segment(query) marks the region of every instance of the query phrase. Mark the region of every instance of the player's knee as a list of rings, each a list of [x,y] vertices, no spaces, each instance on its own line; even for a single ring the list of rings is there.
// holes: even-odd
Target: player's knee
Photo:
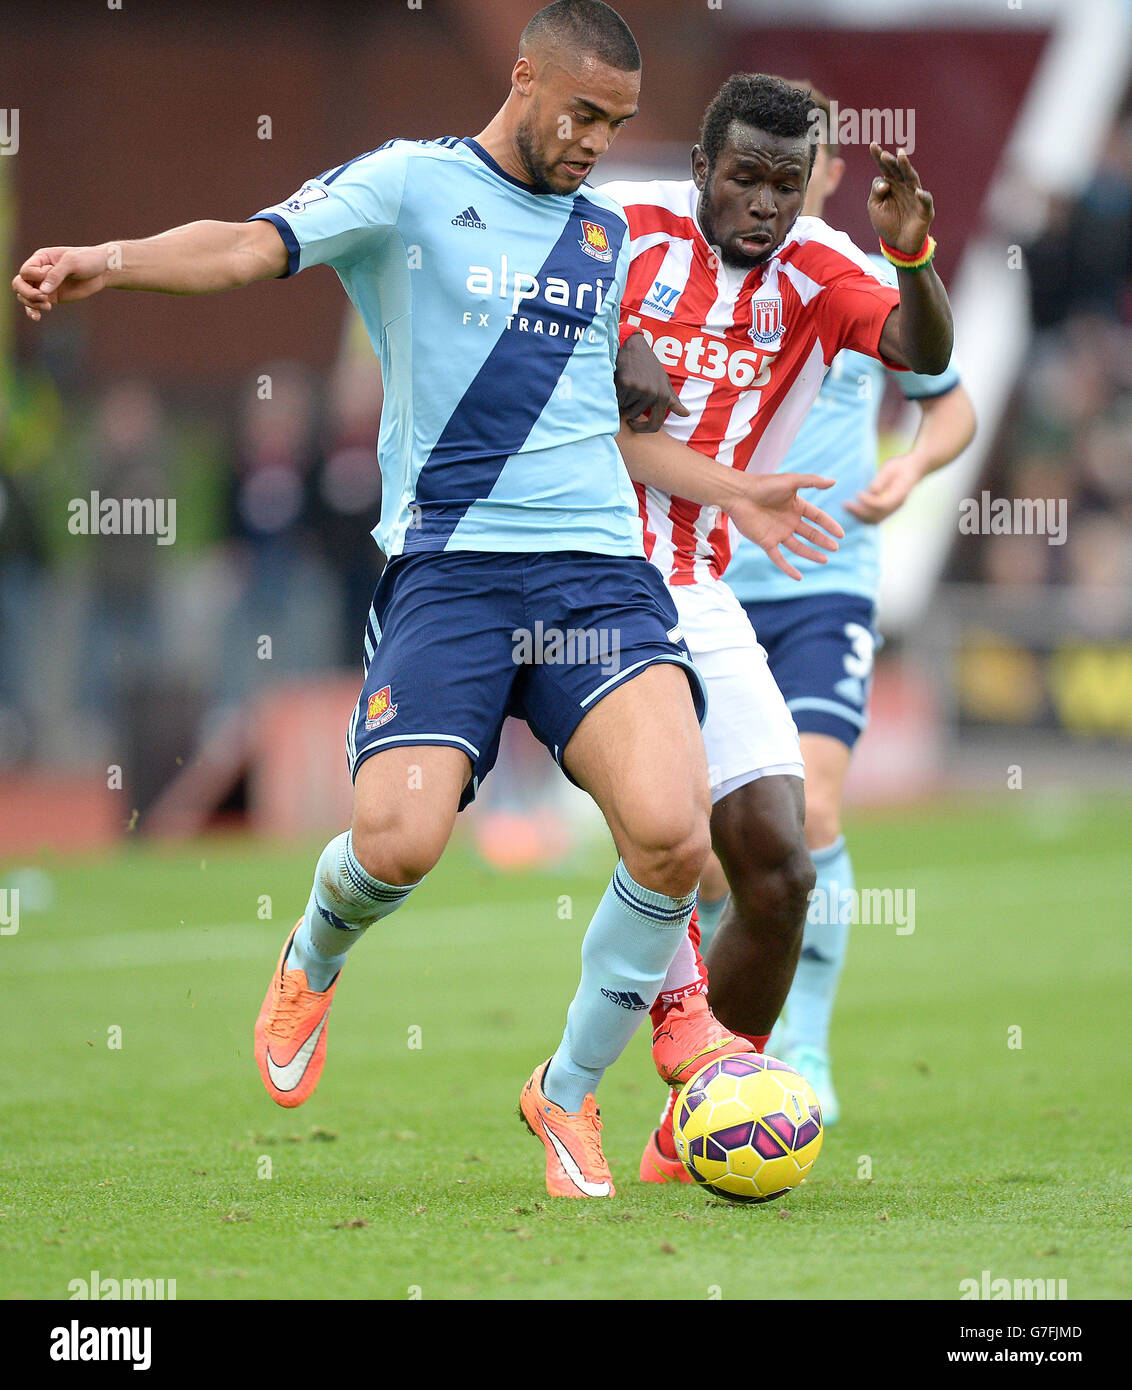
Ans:
[[[816,883],[816,873],[812,859],[803,839],[799,837],[795,843],[781,845],[777,854],[748,861],[732,871],[730,882],[740,921],[757,924],[759,933],[770,932],[792,938],[803,930],[810,894]]]
[[[412,825],[407,817],[387,814],[382,816],[359,816],[356,812],[352,832],[353,853],[364,870],[379,881],[397,886],[405,886],[419,882],[435,866],[443,851],[448,837],[437,827],[424,827]]]
[[[783,919],[791,924],[795,931],[801,932],[804,926],[810,895],[816,885],[816,870],[808,848],[804,845],[799,845],[786,857],[778,868],[776,889],[780,897]]]
[[[708,816],[706,812],[693,814],[682,824],[672,823],[644,844],[638,844],[625,856],[627,868],[635,880],[648,889],[674,897],[683,897],[695,889],[711,848]]]
[[[840,807],[837,799],[826,795],[816,790],[812,792],[807,790],[805,817],[805,836],[807,845],[812,850],[823,849],[834,843],[841,833],[840,822]]]

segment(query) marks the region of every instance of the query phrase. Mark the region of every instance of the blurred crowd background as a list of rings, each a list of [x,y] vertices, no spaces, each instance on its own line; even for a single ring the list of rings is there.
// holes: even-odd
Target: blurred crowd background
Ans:
[[[109,294],[31,326],[10,302],[0,313],[0,794],[32,804],[37,775],[107,782],[107,768],[121,767],[127,794],[109,817],[114,834],[138,824],[192,763],[272,686],[295,691],[334,674],[344,692],[360,678],[362,624],[383,559],[368,536],[381,506],[376,444],[382,401],[380,373],[331,273],[317,270],[291,285],[256,287],[218,305]],[[473,134],[499,105],[529,3],[425,0],[423,7],[384,4],[362,21],[351,6],[239,6],[187,16],[171,4],[102,15],[62,4],[52,22],[66,26],[49,95],[20,73],[21,40],[7,47],[7,97],[20,112],[19,148],[0,160],[0,239],[11,274],[35,246],[144,234],[202,215],[237,219],[286,196],[307,177],[393,135]],[[1042,535],[955,537],[933,611],[949,642],[948,694],[930,704],[939,771],[970,732],[1043,731],[1072,755],[1085,741],[1109,766],[1128,768],[1132,712],[1132,96],[1127,91],[1078,190],[1038,190],[1003,237],[1021,244],[1031,320],[1028,347],[1003,418],[982,423],[994,433],[977,485],[998,497],[1065,498],[1068,542],[1052,547]],[[975,123],[982,167],[992,174],[1062,7],[1049,3],[1022,28],[1004,6],[960,5],[944,38],[931,31],[930,8],[912,5],[899,29],[867,3],[720,6],[639,0],[621,6],[645,50],[647,104],[616,150],[617,170],[676,166],[695,137],[699,112],[732,67],[807,75],[845,104],[855,99],[848,65],[861,55],[888,80],[869,105],[917,106],[925,83]],[[932,133],[922,115],[918,163],[937,196],[944,275],[954,272],[966,233],[983,222],[984,185],[960,212],[939,188],[963,189],[970,131]],[[176,543],[71,534],[69,503],[89,496],[176,498]],[[1065,672],[1055,649],[1066,636],[1094,651],[1099,708],[1060,700]],[[217,784],[196,825],[246,810],[247,791]],[[529,752],[520,744],[495,778],[504,803]],[[348,704],[327,734],[337,778],[346,781],[340,746]],[[863,240],[860,205],[840,222]],[[939,64],[910,63],[908,54],[940,51]]]
[[[1126,627],[1132,584],[1132,386],[1132,92],[1104,144],[1103,157],[1080,197],[1051,200],[1049,226],[1024,246],[1033,336],[1009,412],[998,432],[990,464],[981,483],[995,497],[1064,498],[1067,502],[1067,538],[1064,546],[1049,546],[1041,536],[982,537],[983,545],[957,547],[948,573],[953,577],[997,585],[1064,583],[1081,590],[1080,621],[1114,630]],[[1124,591],[1124,606],[1089,604],[1088,593],[1098,587]]]

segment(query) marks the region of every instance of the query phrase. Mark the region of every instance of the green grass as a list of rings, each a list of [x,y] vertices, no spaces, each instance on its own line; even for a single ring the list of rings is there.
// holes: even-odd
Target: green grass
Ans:
[[[645,1187],[635,1180],[640,1148],[663,1098],[641,1033],[601,1087],[606,1148],[620,1191],[613,1202],[551,1202],[542,1189],[542,1151],[515,1117],[518,1092],[534,1064],[554,1050],[576,978],[579,941],[611,867],[604,854],[568,871],[498,878],[455,847],[406,909],[372,932],[352,957],[334,1012],[327,1067],[319,1092],[301,1111],[280,1111],[265,1096],[252,1061],[251,1028],[284,932],[306,897],[317,846],[279,848],[228,839],[177,851],[141,846],[96,861],[42,861],[56,895],[50,911],[22,910],[19,934],[0,937],[0,1018],[4,1018],[0,1129],[0,1297],[59,1298],[94,1268],[105,1277],[177,1279],[177,1298],[478,1298],[836,1297],[956,1299],[964,1277],[1067,1278],[1070,1298],[1123,1297],[1129,1284],[1127,1181],[1128,850],[1132,801],[1088,801],[1047,813],[1007,797],[999,804],[856,818],[851,830],[859,886],[916,888],[915,933],[864,925],[855,928],[833,1035],[844,1120],[829,1132],[812,1178],[795,1195],[761,1208],[729,1208],[685,1187]],[[573,920],[559,919],[560,894],[573,896]],[[258,920],[260,895],[272,898],[273,921]]]

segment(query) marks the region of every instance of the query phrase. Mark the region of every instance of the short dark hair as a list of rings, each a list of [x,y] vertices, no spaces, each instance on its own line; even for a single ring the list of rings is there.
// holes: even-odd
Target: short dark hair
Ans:
[[[802,91],[782,79],[765,74],[733,74],[719,90],[704,114],[700,142],[711,168],[725,146],[732,124],[737,121],[768,133],[785,138],[809,137],[811,170],[817,147],[816,140],[817,124],[814,113],[820,109],[808,91]]]
[[[624,72],[638,72],[642,66],[640,51],[632,32],[619,14],[608,5],[597,0],[556,0],[536,13],[523,32],[520,42],[521,51],[527,52],[528,47],[539,42],[555,43],[596,58],[605,65]]]
[[[809,95],[813,103],[824,114],[824,120],[818,129],[827,138],[822,142],[829,153],[834,156],[839,148],[837,128],[832,118],[830,98],[807,79],[783,79],[790,86]]]

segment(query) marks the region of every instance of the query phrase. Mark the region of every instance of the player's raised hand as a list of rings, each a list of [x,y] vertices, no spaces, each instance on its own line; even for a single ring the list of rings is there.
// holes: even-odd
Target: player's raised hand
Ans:
[[[55,304],[83,299],[106,287],[110,269],[107,247],[53,247],[38,250],[26,260],[12,282],[12,288],[30,318],[36,321]]]
[[[924,474],[923,464],[911,455],[902,455],[890,459],[879,468],[867,488],[857,494],[856,498],[845,503],[845,510],[866,524],[877,524],[883,521],[900,507]]]
[[[793,472],[760,475],[744,474],[744,499],[730,506],[729,515],[741,533],[763,549],[775,565],[792,579],[801,580],[802,575],[781,553],[780,546],[809,560],[825,564],[826,558],[822,551],[836,551],[845,531],[835,520],[817,506],[797,495],[801,488],[828,488],[834,486],[834,480],[816,475],[800,475]]]
[[[879,237],[893,248],[909,256],[915,255],[922,247],[934,216],[934,203],[931,195],[923,188],[905,150],[901,147],[895,155],[883,150],[877,142],[871,142],[870,151],[881,173],[873,181],[867,207],[872,224]]]
[[[621,347],[618,355],[615,377],[619,410],[629,429],[634,432],[654,433],[659,431],[669,410],[686,417],[690,413],[673,390],[667,374],[655,356],[643,334],[635,333]]]

